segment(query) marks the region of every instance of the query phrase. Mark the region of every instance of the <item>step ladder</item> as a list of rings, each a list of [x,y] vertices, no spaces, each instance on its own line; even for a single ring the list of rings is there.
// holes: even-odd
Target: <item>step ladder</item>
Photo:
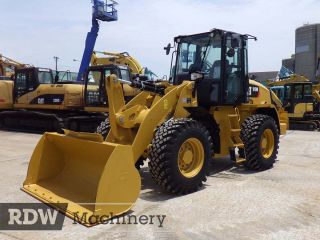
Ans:
[[[237,164],[241,164],[245,162],[247,160],[244,158],[237,157],[236,153],[236,149],[243,149],[244,151],[244,144],[241,139],[240,136],[241,131],[240,122],[240,118],[239,111],[236,107],[235,112],[235,114],[229,114],[228,116],[230,127],[230,141],[232,146],[229,148],[230,156],[231,160],[235,162]]]

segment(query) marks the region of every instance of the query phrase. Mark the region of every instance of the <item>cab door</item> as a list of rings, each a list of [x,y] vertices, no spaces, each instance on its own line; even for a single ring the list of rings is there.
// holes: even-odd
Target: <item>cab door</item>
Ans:
[[[219,46],[219,36],[214,37],[212,41],[212,47],[206,50],[207,55],[204,63],[203,64],[202,72],[204,73],[204,78],[198,84],[198,101],[201,106],[211,106],[220,105],[235,106],[248,101],[247,93],[249,86],[247,48],[247,39],[243,36],[231,33],[224,33]]]
[[[35,89],[36,76],[33,68],[29,68],[31,69],[25,69],[17,72],[16,74],[14,88],[14,102],[18,104],[28,104],[30,99],[29,95],[33,93]]]
[[[240,36],[239,34],[227,33],[225,37],[225,52],[223,57],[224,61],[223,73],[224,77],[224,96],[223,103],[227,105],[237,105],[246,102],[247,98],[246,94],[247,92],[249,79],[248,74],[247,46],[247,41]]]

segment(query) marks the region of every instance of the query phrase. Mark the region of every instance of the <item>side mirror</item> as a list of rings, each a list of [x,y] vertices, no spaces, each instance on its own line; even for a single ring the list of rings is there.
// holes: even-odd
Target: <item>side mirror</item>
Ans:
[[[252,73],[249,77],[249,79],[254,80],[258,79],[257,78],[257,76],[253,74]]]
[[[172,47],[171,46],[170,42],[166,47],[164,47],[165,52],[166,50],[166,55],[169,55]]]
[[[191,73],[191,80],[193,81],[200,80],[204,78],[204,74],[199,72],[193,72],[195,73]]]
[[[235,53],[235,52],[234,48],[232,48],[228,50],[227,55],[230,59],[231,58],[234,57]]]

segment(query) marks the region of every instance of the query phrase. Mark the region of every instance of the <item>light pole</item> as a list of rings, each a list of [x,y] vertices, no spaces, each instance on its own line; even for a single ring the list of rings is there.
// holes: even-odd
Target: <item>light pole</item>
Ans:
[[[56,73],[58,70],[58,61],[60,58],[56,56],[54,56],[55,63],[55,67]]]

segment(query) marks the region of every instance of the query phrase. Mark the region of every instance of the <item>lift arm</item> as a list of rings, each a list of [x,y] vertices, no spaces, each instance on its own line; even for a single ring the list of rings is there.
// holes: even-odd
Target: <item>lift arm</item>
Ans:
[[[117,9],[116,11],[115,7],[118,3],[112,0],[109,0],[109,4],[107,0],[105,4],[102,0],[93,0],[93,6],[92,25],[91,30],[87,35],[86,39],[85,46],[77,79],[77,81],[81,81],[85,72],[89,66],[91,58],[99,31],[99,24],[98,20],[109,22],[118,20]]]

